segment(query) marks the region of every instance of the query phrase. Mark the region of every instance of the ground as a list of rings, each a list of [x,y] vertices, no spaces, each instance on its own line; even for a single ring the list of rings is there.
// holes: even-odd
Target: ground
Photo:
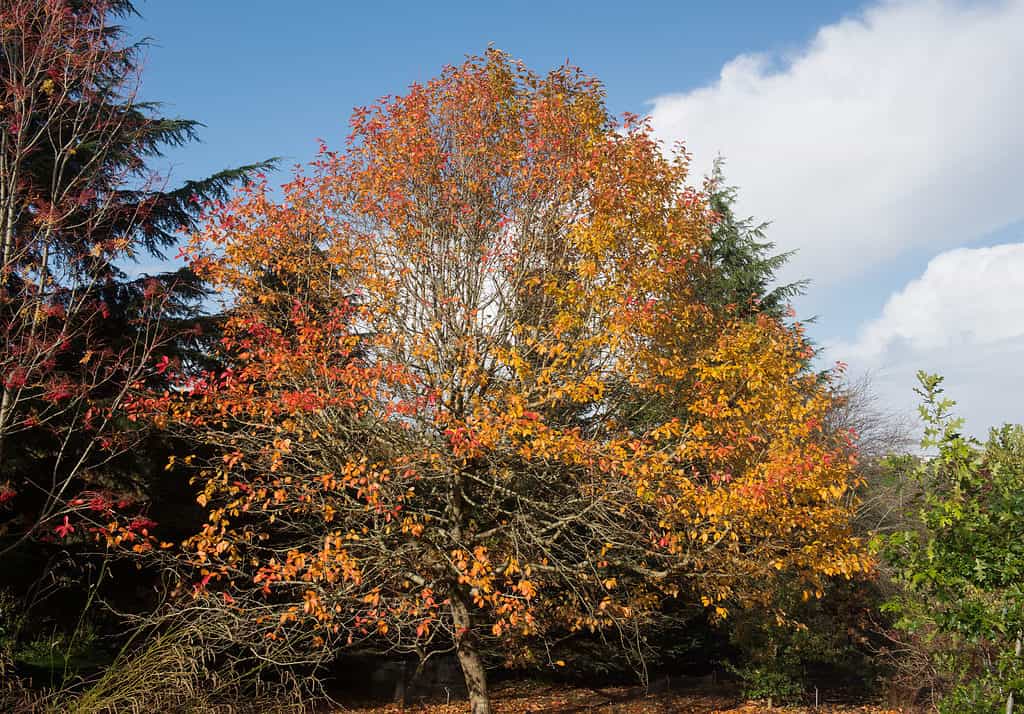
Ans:
[[[896,709],[869,705],[834,705],[777,707],[769,710],[766,703],[743,702],[733,695],[708,693],[671,693],[645,694],[635,688],[575,688],[527,683],[516,683],[497,688],[492,697],[495,714],[583,714],[591,712],[595,714],[757,714],[770,711],[779,714],[909,714],[909,710]],[[401,707],[396,704],[364,708],[345,707],[346,714],[464,714],[469,707],[463,700]]]

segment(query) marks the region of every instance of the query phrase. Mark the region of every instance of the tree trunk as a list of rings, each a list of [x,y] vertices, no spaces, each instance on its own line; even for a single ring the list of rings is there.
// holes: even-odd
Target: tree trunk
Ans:
[[[456,643],[456,651],[464,676],[469,698],[471,714],[491,714],[485,670],[481,656],[476,646],[470,612],[457,586],[452,591],[450,608],[452,612]]]
[[[1005,710],[1006,714],[1013,714],[1015,701],[1015,692],[1011,690],[1008,697]],[[1022,634],[1019,631],[1015,643],[1015,657],[1019,658],[1021,656],[1022,648]]]
[[[403,712],[406,706],[407,680],[407,662],[403,658],[398,677],[396,681],[393,702],[398,705]]]

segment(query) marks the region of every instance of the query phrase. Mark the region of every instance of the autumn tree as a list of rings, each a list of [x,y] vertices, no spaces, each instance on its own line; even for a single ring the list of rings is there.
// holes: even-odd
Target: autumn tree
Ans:
[[[621,125],[608,115],[599,83],[567,66],[540,77],[498,51],[491,51],[355,114],[345,150],[327,150],[276,199],[266,185],[249,187],[213,214],[192,243],[191,267],[222,291],[228,311],[218,355],[229,367],[213,372],[182,370],[177,387],[135,405],[196,444],[196,453],[177,455],[168,468],[193,474],[210,521],[186,546],[196,573],[186,590],[235,614],[237,638],[249,644],[297,642],[304,631],[320,646],[335,644],[425,655],[454,649],[462,665],[474,713],[488,712],[485,661],[537,657],[533,644],[583,629],[613,635],[624,644],[666,598],[685,597],[723,618],[731,605],[757,601],[779,572],[797,573],[809,598],[827,575],[854,573],[866,566],[859,542],[849,537],[849,462],[844,445],[821,427],[831,400],[826,383],[803,369],[810,350],[799,329],[766,314],[747,320],[705,303],[694,279],[713,221],[705,197],[687,186],[683,154],[667,157],[644,121],[628,116]]]
[[[64,581],[54,557],[79,569],[80,546],[90,550],[94,538],[139,545],[152,525],[137,504],[148,467],[139,426],[130,424],[121,408],[133,388],[161,383],[159,353],[188,345],[186,333],[203,287],[186,271],[153,276],[129,275],[133,260],[158,257],[176,242],[179,230],[191,228],[204,200],[225,197],[228,187],[260,168],[245,167],[174,187],[151,165],[166,149],[197,139],[197,122],[164,117],[158,105],[137,100],[142,45],[129,43],[118,22],[134,10],[125,0],[0,0],[0,407],[0,551],[6,564],[2,584],[23,592],[42,573],[53,583]],[[47,602],[46,613],[61,610]]]

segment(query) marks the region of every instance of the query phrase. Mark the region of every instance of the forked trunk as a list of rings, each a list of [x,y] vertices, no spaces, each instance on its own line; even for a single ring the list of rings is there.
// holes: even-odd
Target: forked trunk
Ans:
[[[455,590],[451,597],[451,609],[456,637],[456,651],[464,676],[469,698],[471,714],[491,714],[485,668],[474,638],[471,615],[462,595]]]

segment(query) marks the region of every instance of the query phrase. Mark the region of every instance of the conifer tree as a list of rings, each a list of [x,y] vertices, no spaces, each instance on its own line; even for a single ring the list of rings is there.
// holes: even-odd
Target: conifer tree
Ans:
[[[719,158],[715,162],[707,183],[709,205],[716,215],[711,231],[711,240],[703,247],[702,256],[709,269],[699,274],[698,288],[707,303],[721,309],[730,307],[741,315],[750,316],[762,313],[775,317],[783,317],[791,300],[803,293],[809,281],[805,280],[782,284],[775,284],[778,273],[793,255],[793,251],[775,252],[776,244],[766,238],[769,222],[759,222],[752,217],[740,218],[734,213],[739,189],[726,183],[724,171],[724,159]]]

